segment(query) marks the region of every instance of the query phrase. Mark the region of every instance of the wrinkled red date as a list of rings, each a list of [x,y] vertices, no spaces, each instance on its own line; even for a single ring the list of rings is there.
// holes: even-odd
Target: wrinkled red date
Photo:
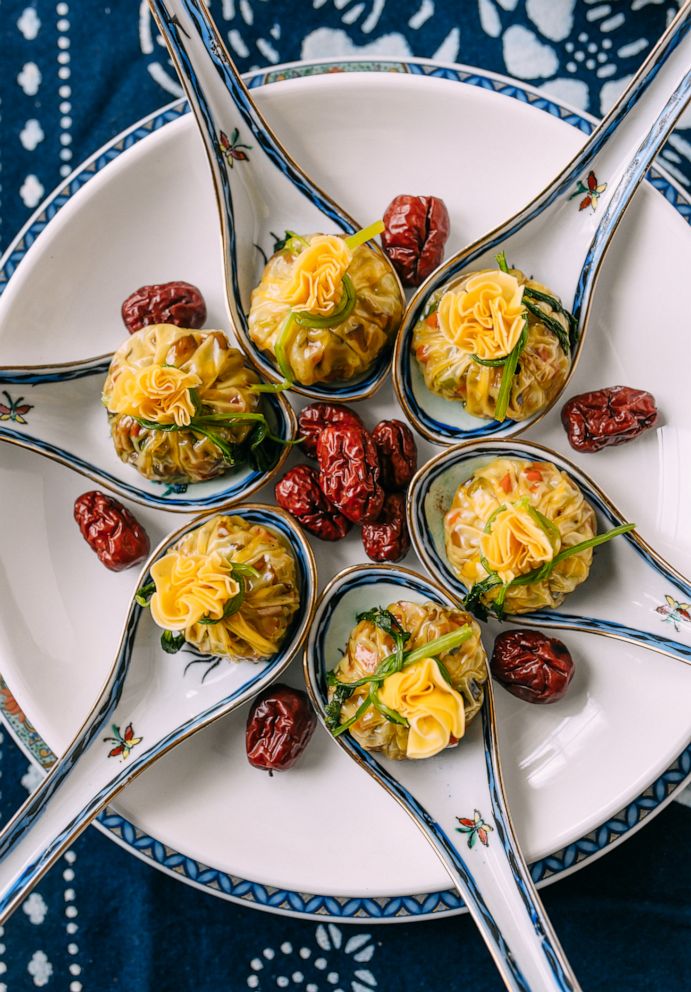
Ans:
[[[381,480],[384,489],[389,492],[401,491],[407,488],[417,469],[417,450],[413,434],[409,427],[400,421],[393,419],[379,422],[371,433],[378,451],[381,470]]]
[[[320,470],[319,484],[326,498],[354,523],[362,524],[376,521],[382,511],[385,495],[380,483],[380,468],[376,446],[368,432],[358,427],[327,427],[320,434],[317,449]]]
[[[183,328],[198,329],[204,325],[207,313],[205,301],[199,289],[193,285],[179,280],[167,283],[143,286],[130,295],[122,304],[121,313],[123,321],[130,334],[150,325],[164,323],[173,324]]]
[[[529,702],[538,703],[554,703],[564,695],[574,675],[574,663],[566,646],[558,639],[549,637],[539,631],[525,630],[513,630],[502,633],[496,638],[490,665],[493,677],[515,696]]]
[[[344,538],[351,528],[352,524],[339,510],[330,505],[320,487],[317,469],[305,464],[291,468],[275,487],[275,497],[278,505],[293,515],[305,529],[320,539],[327,541],[336,541]]]
[[[615,386],[573,396],[563,407],[561,417],[569,442],[574,449],[585,452],[594,452],[608,446],[621,444],[633,439],[647,429],[655,425],[658,414],[654,397],[648,392],[623,386]]]
[[[364,550],[371,560],[379,562],[398,562],[404,558],[410,548],[410,541],[405,512],[405,497],[399,493],[391,493],[386,496],[383,510],[377,522],[363,525],[362,534]]]
[[[300,448],[308,457],[317,458],[317,443],[322,430],[329,426],[351,426],[363,428],[363,423],[359,415],[347,407],[336,404],[317,402],[306,406],[301,412],[298,419],[299,425],[299,436],[303,438]]]
[[[115,499],[99,491],[91,491],[83,494],[76,499],[74,506],[74,517],[84,538],[103,564],[112,571],[121,571],[143,561],[149,553],[150,543],[147,533],[132,514]]]
[[[448,212],[443,200],[433,196],[399,195],[392,200],[384,214],[385,229],[382,235],[382,244],[385,252],[394,266],[404,286],[417,286],[441,263],[450,228]]]
[[[271,771],[285,770],[293,766],[305,749],[316,727],[316,716],[306,693],[281,683],[277,683],[266,688],[255,700],[248,715],[246,730],[246,749],[249,762],[254,767]]]

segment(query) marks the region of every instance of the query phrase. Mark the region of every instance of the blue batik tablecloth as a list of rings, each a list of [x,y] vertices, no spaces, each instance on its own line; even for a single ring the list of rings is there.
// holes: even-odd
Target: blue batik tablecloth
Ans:
[[[0,933],[0,992],[19,992],[39,988],[61,992],[146,992],[272,989],[355,992],[493,990],[501,985],[468,917],[386,927],[313,923],[260,913],[215,899],[157,872],[93,830],[88,830],[47,876]],[[352,55],[423,56],[484,66],[517,77],[597,116],[607,110],[678,6],[669,0],[215,0],[210,6],[242,70],[297,59]],[[181,93],[143,0],[0,0],[0,246],[6,247],[39,202],[74,167],[120,130]],[[546,906],[585,990],[684,990],[690,988],[691,940],[691,879],[687,851],[691,811],[675,802],[648,827],[603,860],[543,893]],[[36,775],[4,732],[0,737],[0,812],[4,821],[37,782]],[[663,165],[683,187],[691,186],[691,111],[663,153]]]

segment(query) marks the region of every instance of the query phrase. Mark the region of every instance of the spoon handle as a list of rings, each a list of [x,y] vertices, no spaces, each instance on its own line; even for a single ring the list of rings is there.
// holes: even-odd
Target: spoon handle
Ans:
[[[4,922],[65,849],[93,818],[126,783],[161,751],[161,741],[149,732],[143,748],[144,738],[135,736],[135,730],[141,733],[141,722],[132,713],[132,697],[123,692],[127,668],[126,658],[136,631],[139,612],[138,608],[131,612],[116,664],[94,708],[75,738],[38,787],[0,832],[0,923]]]
[[[4,923],[52,865],[106,804],[120,791],[137,771],[134,762],[120,764],[115,758],[108,760],[107,756],[114,746],[105,744],[102,739],[108,727],[104,724],[98,737],[78,756],[68,755],[53,766],[48,775],[0,833],[0,923]]]
[[[579,201],[579,215],[585,212],[600,216],[580,274],[573,310],[587,310],[599,268],[615,230],[633,195],[655,157],[662,148],[691,98],[691,2],[687,1],[654,48],[642,69],[575,161],[568,182],[574,184],[568,199]]]
[[[438,780],[427,768],[406,769],[405,785],[387,773],[384,765],[375,762],[364,752],[364,761],[371,773],[382,782],[411,816],[430,842],[465,902],[491,954],[507,988],[515,992],[574,992],[580,988],[544,910],[516,841],[505,800],[497,748],[493,700],[488,689],[482,715],[482,730],[474,725],[447,765],[453,769],[453,779]],[[463,808],[455,808],[458,795],[464,796]]]
[[[685,2],[620,98],[577,154],[533,200],[509,220],[451,258],[431,274],[410,303],[407,322],[410,327],[420,318],[430,294],[472,265],[491,265],[497,250],[506,250],[509,261],[522,267],[539,266],[540,279],[555,289],[565,300],[572,300],[571,309],[583,325],[598,272],[617,226],[636,189],[691,97],[691,0]]]
[[[149,4],[187,95],[204,143],[220,208],[225,270],[231,316],[236,327],[246,327],[246,321],[241,301],[248,298],[254,283],[254,273],[243,270],[241,256],[236,250],[237,231],[256,240],[261,238],[260,224],[252,211],[255,203],[263,209],[262,223],[275,225],[274,230],[282,234],[281,219],[290,221],[289,201],[302,200],[300,215],[305,216],[305,199],[313,204],[315,229],[320,231],[325,215],[341,230],[351,235],[357,228],[355,222],[304,173],[283,147],[260,111],[230,57],[204,3],[199,0],[149,0]],[[270,245],[259,246],[259,250],[270,253]]]

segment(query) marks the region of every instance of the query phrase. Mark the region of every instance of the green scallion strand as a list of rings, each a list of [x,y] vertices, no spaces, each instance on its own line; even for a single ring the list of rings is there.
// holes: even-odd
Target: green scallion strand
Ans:
[[[284,381],[291,384],[294,382],[293,372],[287,354],[287,350],[292,334],[293,326],[295,319],[294,314],[291,310],[284,320],[278,334],[275,347],[275,354],[278,367],[284,377]]]
[[[329,329],[345,321],[353,311],[356,301],[356,293],[351,279],[346,272],[342,279],[343,293],[338,305],[329,315],[313,315],[306,311],[291,310],[293,320],[301,326],[306,327]]]
[[[384,231],[385,227],[383,220],[379,219],[378,220],[351,235],[345,239],[346,246],[353,252],[363,244],[371,240]]]
[[[250,577],[259,578],[259,572],[252,566],[245,563],[231,562],[230,575],[238,582],[238,592],[227,600],[226,604],[220,617],[216,619],[208,617],[201,618],[198,622],[203,625],[216,625],[239,611],[245,599],[246,593],[246,577]]]
[[[495,258],[498,266],[502,272],[507,273],[510,271],[506,258],[505,252],[502,250],[496,254]]]
[[[372,676],[347,683],[341,682],[331,673],[327,681],[337,689],[343,686],[351,691],[360,686],[369,684],[370,688],[367,696],[350,719],[333,729],[334,736],[338,736],[355,723],[372,706],[380,707],[373,701],[373,693],[388,676],[398,670],[391,667],[396,663],[397,653],[395,652],[382,660]],[[434,657],[459,646],[471,637],[473,632],[469,625],[464,625],[456,630],[437,638],[418,648],[404,653],[402,667],[403,669],[427,657]],[[405,720],[400,714],[395,713],[400,719],[391,722],[400,722]],[[382,706],[381,700],[376,701]]]
[[[495,408],[495,419],[500,422],[505,421],[510,399],[512,386],[520,356],[527,342],[528,330],[527,318],[525,318],[523,330],[517,343],[507,358],[505,362]]]
[[[538,306],[529,299],[527,300],[525,290],[522,298],[523,305],[535,318],[541,322],[556,336],[563,351],[568,355],[570,354],[570,345],[569,334],[555,318],[547,314]]]

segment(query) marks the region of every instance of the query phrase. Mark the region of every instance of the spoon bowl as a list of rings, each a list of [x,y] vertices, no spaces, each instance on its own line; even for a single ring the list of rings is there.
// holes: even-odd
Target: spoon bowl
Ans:
[[[500,766],[491,679],[487,679],[483,707],[456,748],[450,748],[430,759],[393,761],[364,749],[348,732],[335,738],[344,752],[388,792],[412,818],[441,861],[464,900],[509,990],[578,990],[578,985],[548,920],[517,844],[506,801]],[[363,565],[344,570],[331,581],[320,598],[305,649],[304,663],[306,683],[317,713],[324,724],[328,693],[326,676],[340,658],[358,614],[377,604],[383,606],[398,600],[455,605],[442,586],[404,567],[388,565]]]
[[[69,746],[34,793],[0,832],[0,920],[5,920],[71,842],[125,785],[177,744],[249,700],[282,673],[300,649],[312,621],[316,600],[316,570],[310,546],[289,516],[276,507],[247,503],[232,514],[268,528],[286,541],[295,559],[300,606],[277,653],[265,662],[232,661],[199,653],[189,645],[173,658],[161,648],[160,631],[149,615],[132,597],[112,669],[92,709]],[[209,517],[195,518],[163,540],[144,566],[138,588],[148,581],[151,566],[187,533]]]
[[[687,603],[691,598],[691,582],[668,563],[634,530],[618,537],[596,551],[590,575],[567,599],[562,607],[506,617],[507,621],[521,626],[573,630],[622,639],[691,665],[691,623],[680,616],[680,622],[669,622],[670,603]],[[426,569],[439,580],[452,598],[461,604],[469,590],[451,567],[445,548],[444,518],[457,488],[471,477],[475,470],[498,458],[516,458],[537,462],[551,462],[567,474],[583,493],[596,514],[599,533],[628,522],[596,482],[564,456],[542,445],[518,439],[505,440],[487,439],[459,444],[440,453],[418,471],[409,489],[408,518],[412,544]]]
[[[144,505],[187,513],[229,506],[247,498],[279,473],[290,452],[290,443],[297,434],[297,422],[291,406],[282,394],[263,394],[260,406],[274,435],[284,443],[271,467],[262,469],[242,464],[207,482],[189,484],[166,484],[148,480],[118,458],[110,439],[106,412],[101,401],[101,395],[111,356],[96,359],[47,367],[0,367],[0,393],[10,414],[0,419],[0,441],[15,444],[61,463],[114,492]]]
[[[431,442],[446,445],[475,438],[516,436],[538,423],[559,399],[575,371],[586,337],[593,298],[602,263],[620,221],[646,171],[673,128],[691,96],[691,1],[687,0],[618,101],[588,139],[583,148],[542,192],[504,223],[451,257],[428,277],[410,300],[397,338],[393,364],[393,378],[398,399],[413,425]],[[467,413],[460,401],[445,399],[429,390],[411,348],[414,328],[425,312],[434,293],[457,282],[467,272],[497,267],[496,255],[503,251],[510,266],[520,269],[549,287],[575,317],[569,373],[550,403],[525,420],[486,420]]]

